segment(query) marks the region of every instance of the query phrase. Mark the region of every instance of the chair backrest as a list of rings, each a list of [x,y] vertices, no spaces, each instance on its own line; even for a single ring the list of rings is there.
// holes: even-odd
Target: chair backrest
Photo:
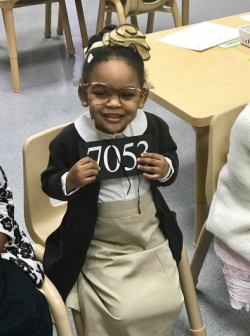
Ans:
[[[50,129],[32,136],[25,141],[23,148],[23,163],[24,185],[24,213],[27,230],[34,242],[45,246],[46,239],[60,224],[66,209],[66,202],[54,205],[52,205],[49,197],[43,193],[41,186],[41,182],[40,178],[41,174],[47,167],[49,156],[49,144],[56,136],[67,124],[65,124],[60,126]]]
[[[126,14],[126,13],[129,9],[128,15],[134,15],[146,12],[147,13],[163,7],[166,1],[167,0],[154,0],[150,1],[136,0],[137,1],[131,0],[127,0],[125,8],[125,16]]]
[[[206,181],[206,196],[208,204],[210,205],[212,201],[213,196],[216,190],[218,178],[220,171],[227,161],[227,155],[229,151],[230,139],[230,135],[232,127],[234,123],[238,116],[245,107],[243,104],[242,106],[232,109],[226,112],[222,113],[215,114],[211,121],[210,125],[209,146],[208,163]]]
[[[124,5],[124,13],[126,17],[129,16],[136,15],[142,13],[147,13],[151,11],[154,11],[161,8],[165,5],[166,1],[167,0],[126,0],[126,2]],[[114,3],[121,0],[107,0],[107,6],[111,5],[112,6],[116,4]],[[120,2],[124,3],[123,1]]]

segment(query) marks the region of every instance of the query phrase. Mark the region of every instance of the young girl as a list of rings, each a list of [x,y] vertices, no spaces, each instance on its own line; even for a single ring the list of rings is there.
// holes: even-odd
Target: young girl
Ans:
[[[44,275],[42,268],[36,259],[32,247],[24,233],[20,231],[18,225],[14,219],[14,208],[11,190],[9,188],[7,178],[0,165],[0,336],[52,336],[52,323],[48,305],[45,297],[37,288],[41,288],[43,283]]]
[[[50,144],[50,157],[48,167],[42,174],[42,189],[51,197],[68,202],[68,208],[61,225],[47,240],[44,261],[45,271],[57,287],[68,306],[81,312],[86,336],[168,336],[182,308],[183,301],[176,262],[179,263],[182,247],[182,236],[173,214],[169,209],[157,187],[171,185],[177,176],[178,162],[175,144],[169,132],[168,126],[160,117],[141,111],[148,96],[143,60],[149,59],[149,49],[144,36],[133,25],[125,24],[118,27],[110,26],[90,39],[82,73],[82,82],[79,86],[79,96],[83,106],[89,106],[89,111],[80,116],[75,122],[64,129]],[[137,169],[144,174],[108,180],[96,181],[100,170],[97,162],[89,157],[79,158],[78,143],[143,135],[152,133],[155,137],[154,153],[143,153],[139,159]]]

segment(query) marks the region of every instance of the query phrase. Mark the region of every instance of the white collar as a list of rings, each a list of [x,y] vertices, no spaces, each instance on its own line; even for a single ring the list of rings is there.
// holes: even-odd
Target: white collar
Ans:
[[[87,142],[99,140],[97,138],[96,131],[93,124],[90,113],[91,112],[87,111],[78,118],[75,120],[74,124],[77,131],[80,136],[83,140]],[[147,119],[145,114],[143,110],[139,109],[138,108],[137,113],[135,118],[132,122],[133,131],[135,136],[141,135],[146,131],[147,127]],[[128,124],[125,130],[121,133],[116,133],[113,135],[98,131],[103,139],[106,138],[112,138],[124,136],[127,137],[131,136],[131,129]]]

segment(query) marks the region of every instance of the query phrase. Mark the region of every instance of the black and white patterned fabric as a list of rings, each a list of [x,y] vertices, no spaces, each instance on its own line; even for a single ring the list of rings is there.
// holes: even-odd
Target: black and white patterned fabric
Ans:
[[[13,201],[12,192],[9,188],[7,178],[1,166],[0,167],[0,232],[8,236],[8,239],[1,253],[1,258],[8,260],[12,262],[23,269],[30,277],[32,281],[38,288],[42,287],[44,276],[43,270],[41,264],[37,260],[35,256],[34,251],[29,241],[24,232],[20,230],[18,225],[14,218],[14,205]]]

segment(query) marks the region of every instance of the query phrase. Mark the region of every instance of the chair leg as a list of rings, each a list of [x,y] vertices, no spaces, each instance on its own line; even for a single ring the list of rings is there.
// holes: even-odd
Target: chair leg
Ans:
[[[78,336],[85,336],[84,325],[82,319],[81,313],[80,312],[73,309],[70,310],[72,310],[72,314],[73,316],[76,329],[77,333]]]
[[[155,15],[155,11],[151,11],[153,12],[149,12],[148,15],[147,26],[146,31],[147,35],[148,33],[152,33],[153,32],[154,20]]]
[[[106,25],[110,25],[112,21],[112,12],[106,12],[105,26]]]
[[[57,30],[57,34],[59,35],[63,35],[63,23],[60,11],[60,7],[59,5],[58,12],[58,17]]]
[[[11,69],[13,86],[13,91],[15,92],[19,92],[21,91],[20,84],[19,72],[18,61],[17,49],[15,32],[14,19],[13,12],[13,8],[8,7],[3,9],[4,11],[5,24],[8,43],[9,56],[10,60]]]
[[[74,55],[75,53],[75,49],[73,45],[72,37],[70,28],[69,23],[67,11],[66,7],[65,0],[59,0],[60,12],[60,14],[62,18],[65,35],[66,42],[68,55]]]
[[[213,238],[213,234],[206,230],[206,222],[203,227],[200,235],[198,240],[194,255],[191,262],[191,270],[193,278],[195,285],[197,284],[199,275],[204,262],[206,256],[210,245]]]
[[[139,28],[138,23],[137,16],[133,15],[135,16],[131,16],[130,20],[131,18],[131,24],[135,25],[137,28],[138,30]]]
[[[179,11],[176,0],[174,0],[173,3],[172,7],[171,8],[172,13],[175,24],[176,27],[180,27],[182,26],[182,22]]]
[[[97,34],[103,29],[103,25],[105,16],[106,4],[106,0],[99,0],[99,5],[97,21],[96,28],[96,34]]]
[[[82,40],[82,44],[83,48],[87,47],[88,43],[88,38],[86,26],[84,14],[82,5],[82,1],[80,0],[75,0],[76,7],[78,18],[81,35]]]
[[[44,290],[53,318],[55,322],[55,325],[58,336],[73,336],[73,334],[68,316],[66,308],[59,293],[58,292],[51,281],[46,277],[45,278],[42,289]]]
[[[114,4],[116,8],[116,12],[118,17],[118,21],[120,25],[126,23],[126,17],[124,12],[124,8],[120,0],[112,0],[112,1]]]
[[[50,3],[46,3],[45,6],[45,24],[44,37],[46,38],[50,38],[51,36],[51,8],[52,4]]]
[[[198,303],[194,285],[192,276],[187,255],[185,247],[183,245],[182,258],[179,265],[179,270],[180,282],[184,298],[189,321],[190,325],[190,329],[191,335],[196,336],[206,336],[206,330],[204,325],[202,319]]]
[[[182,25],[184,26],[189,24],[189,0],[182,0]]]

